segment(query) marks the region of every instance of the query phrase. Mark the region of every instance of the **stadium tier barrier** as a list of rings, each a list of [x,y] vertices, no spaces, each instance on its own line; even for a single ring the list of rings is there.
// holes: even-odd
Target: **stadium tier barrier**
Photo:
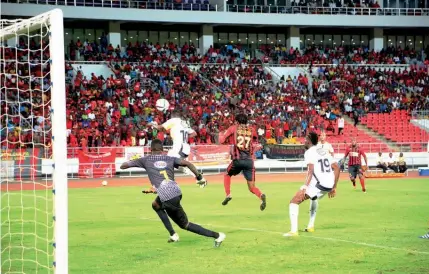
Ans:
[[[385,8],[335,7],[318,7],[302,6],[252,5],[241,5],[227,4],[221,1],[195,1],[195,3],[163,3],[159,1],[152,2],[145,0],[129,0],[125,1],[103,0],[1,0],[2,3],[30,4],[47,5],[96,7],[107,8],[140,9],[173,10],[196,11],[228,12],[251,13],[266,13],[289,14],[336,15],[393,16],[427,16],[429,13],[429,9],[425,8]]]
[[[1,0],[2,3],[23,4],[51,5],[60,6],[92,7],[105,8],[137,9],[145,9],[168,10],[198,11],[220,12],[224,10],[223,5],[212,4],[207,1],[200,1],[197,3],[192,4],[184,3],[159,3],[155,1],[150,2],[146,0]]]
[[[282,67],[297,67],[301,68],[318,67],[349,67],[356,68],[360,67],[364,68],[387,69],[409,69],[411,64],[370,64],[372,63],[364,64],[358,64],[354,63],[340,64],[305,64],[296,63],[298,64],[262,63],[246,63],[246,66],[257,66]],[[185,62],[181,61],[177,63],[167,62],[162,62],[162,61],[158,64],[167,64],[171,65],[176,64],[182,64],[188,66],[200,67],[203,66],[238,66],[241,64],[219,63],[213,63],[209,62],[205,63],[197,63]],[[67,60],[67,63],[71,64],[80,65],[96,65],[98,64],[111,65],[113,66],[117,64],[120,65],[124,63],[121,61],[85,61]],[[131,62],[125,62],[131,66],[144,65],[153,65],[153,62]],[[422,63],[420,66],[424,68],[426,66]]]
[[[227,11],[230,12],[255,13],[273,13],[296,14],[332,15],[349,15],[394,16],[427,16],[429,9],[421,8],[423,9],[415,8],[369,8],[347,7],[334,7],[336,8],[327,7],[294,6],[276,6],[272,5],[268,6],[252,5],[237,5],[231,4],[227,6]]]
[[[144,170],[137,168],[132,168],[125,170],[120,169],[121,164],[131,159],[145,155],[148,151],[148,147],[124,147],[126,148],[115,148],[105,149],[100,153],[86,153],[81,151],[78,156],[67,160],[67,173],[69,178],[100,178],[118,176],[125,177],[141,176],[147,174]],[[2,158],[1,165],[1,172],[2,178],[17,178],[22,179],[28,177],[32,179],[50,177],[53,170],[53,160],[40,157],[27,153],[20,153],[19,160],[10,153],[9,158]],[[229,146],[194,146],[188,160],[196,165],[198,169],[206,174],[217,174],[225,171],[230,161],[229,150]],[[265,155],[255,161],[256,172],[269,173],[298,172],[306,171],[306,166],[301,153],[299,157],[284,159],[269,159]],[[410,170],[414,170],[421,167],[427,167],[429,163],[429,152],[403,152],[407,165]],[[377,153],[367,153],[370,169],[376,166]],[[333,157],[338,161],[345,155],[342,153],[338,153]],[[118,157],[116,151],[118,149],[123,150],[123,155]],[[395,159],[399,155],[395,151],[394,155]],[[34,149],[30,150],[33,154]]]

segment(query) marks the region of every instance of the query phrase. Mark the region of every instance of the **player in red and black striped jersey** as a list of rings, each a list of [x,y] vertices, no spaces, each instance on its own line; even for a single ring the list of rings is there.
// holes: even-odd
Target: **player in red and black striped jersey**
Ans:
[[[356,188],[356,178],[358,175],[362,189],[363,192],[366,193],[363,171],[361,163],[361,157],[363,157],[365,162],[365,167],[366,165],[367,167],[368,163],[367,157],[365,153],[357,144],[356,138],[352,138],[352,145],[346,149],[345,155],[343,161],[344,162],[347,157],[349,157],[348,168],[351,182],[353,183],[354,188]]]
[[[237,124],[230,127],[228,129],[224,134],[220,134],[220,144],[225,143],[230,138],[232,138],[232,144],[231,151],[232,161],[228,167],[225,175],[224,176],[224,186],[226,197],[222,203],[222,205],[227,205],[232,198],[230,193],[231,177],[237,175],[242,171],[248,185],[249,191],[256,195],[261,200],[260,209],[262,212],[266,207],[266,195],[261,192],[255,185],[254,151],[258,148],[262,148],[260,144],[256,144],[253,142],[257,141],[257,136],[256,132],[252,127],[248,125],[248,117],[244,114],[238,114],[235,118]]]

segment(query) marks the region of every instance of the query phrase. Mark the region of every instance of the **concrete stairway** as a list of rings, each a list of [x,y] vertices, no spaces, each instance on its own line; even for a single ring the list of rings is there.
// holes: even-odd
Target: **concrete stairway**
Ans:
[[[405,152],[410,150],[410,148],[396,145],[396,143],[388,140],[383,136],[377,133],[372,130],[361,124],[358,124],[357,127],[358,129],[363,131],[367,134],[374,138],[375,138],[381,142],[379,143],[385,143],[389,148],[389,150],[394,151],[401,151]],[[344,115],[344,120],[349,123],[353,125],[355,123],[354,122],[351,118],[346,115]]]

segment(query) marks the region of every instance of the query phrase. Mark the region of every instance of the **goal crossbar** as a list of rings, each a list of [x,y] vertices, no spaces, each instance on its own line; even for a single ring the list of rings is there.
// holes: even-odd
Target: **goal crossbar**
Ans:
[[[8,26],[4,27],[0,29],[0,39],[6,40],[14,37],[17,35],[32,32],[40,28],[40,22],[45,22],[50,21],[50,17],[57,11],[53,10],[39,15],[34,17],[22,20],[7,20],[12,23]],[[14,24],[13,21],[17,21]]]

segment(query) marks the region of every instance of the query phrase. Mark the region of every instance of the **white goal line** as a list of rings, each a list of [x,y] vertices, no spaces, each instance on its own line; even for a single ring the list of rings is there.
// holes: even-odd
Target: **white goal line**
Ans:
[[[419,254],[425,255],[429,255],[429,252],[424,251],[412,250],[402,248],[373,244],[355,241],[341,239],[326,237],[313,236],[308,234],[300,234],[300,236],[322,240],[329,241],[338,242],[342,242],[357,245],[369,247],[399,251],[403,252]],[[276,234],[281,235],[285,233],[285,232],[272,231],[254,228],[247,228],[237,227],[225,226],[213,224],[202,224],[198,223],[201,225],[211,227],[216,227],[237,230],[248,231],[259,232],[269,234]],[[151,218],[142,217],[139,219],[155,222],[160,220]]]

